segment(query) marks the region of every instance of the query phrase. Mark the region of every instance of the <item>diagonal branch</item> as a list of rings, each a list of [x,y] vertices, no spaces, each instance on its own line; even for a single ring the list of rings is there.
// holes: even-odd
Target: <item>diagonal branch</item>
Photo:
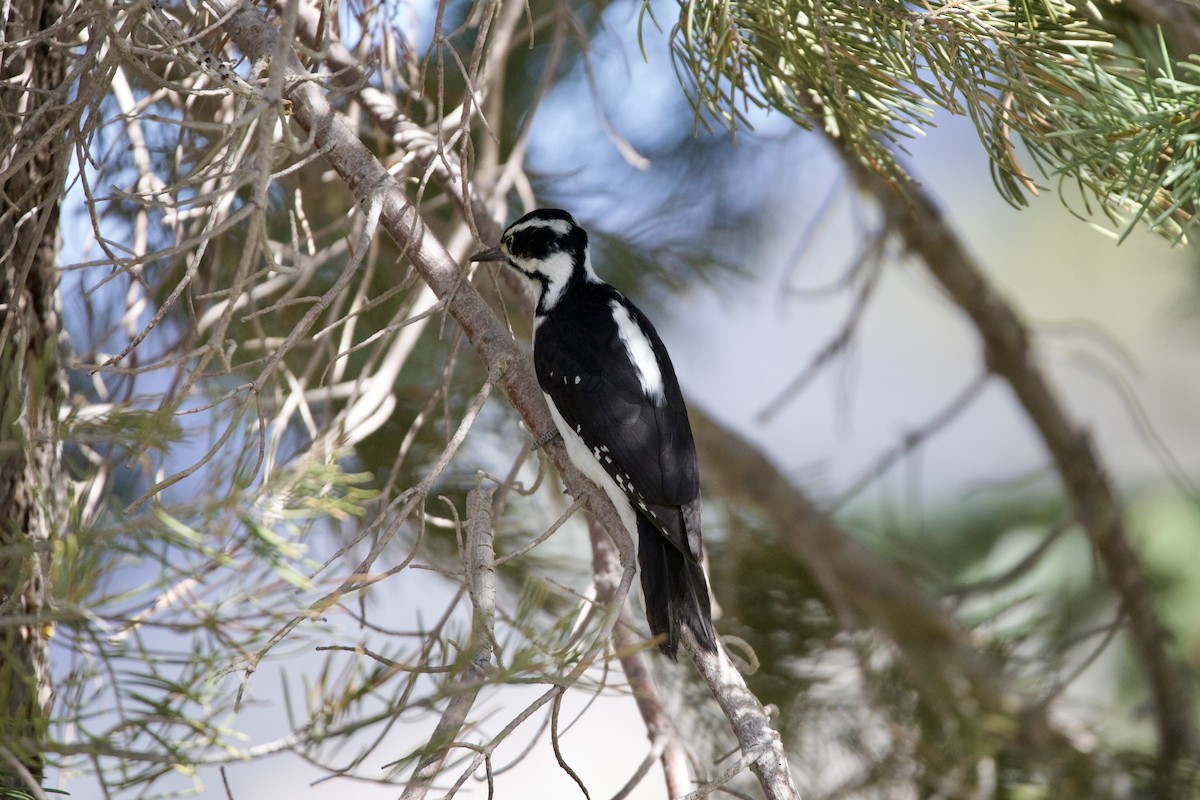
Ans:
[[[314,148],[325,150],[325,159],[362,203],[377,195],[382,204],[381,224],[456,321],[488,367],[500,370],[499,385],[538,440],[556,431],[545,402],[522,351],[429,228],[407,198],[399,184],[363,144],[336,111],[290,49],[280,64],[277,58],[271,69],[284,73],[284,97],[291,105],[294,119],[312,136]],[[597,516],[617,539],[625,563],[631,563],[633,543],[621,526],[615,510],[602,492],[595,491],[570,462],[561,442],[551,442],[545,449],[574,496],[588,496],[588,510]],[[240,5],[223,27],[239,48],[254,62],[274,56],[279,32],[251,5]],[[227,12],[231,3],[217,0],[212,5]]]
[[[1091,443],[1088,433],[1073,421],[1042,370],[1031,347],[1027,329],[1009,303],[995,290],[924,189],[911,183],[898,192],[897,187],[864,167],[836,139],[834,143],[857,182],[880,204],[889,226],[921,260],[952,301],[965,312],[981,337],[988,369],[1008,383],[1050,454],[1074,516],[1086,532],[1126,612],[1135,648],[1149,679],[1158,730],[1161,778],[1167,798],[1179,794],[1181,761],[1200,755],[1200,737],[1197,733],[1188,679],[1167,650],[1169,635],[1159,617],[1138,556],[1129,541],[1122,512],[1114,488]]]
[[[613,630],[613,645],[633,692],[635,701],[653,747],[661,747],[660,761],[663,769],[669,797],[677,797],[687,793],[690,779],[686,751],[651,673],[644,640],[635,634],[631,628],[619,623]],[[591,542],[593,559],[593,579],[596,589],[596,600],[601,604],[610,604],[616,601],[616,592],[621,576],[617,555],[610,541],[601,528],[594,520],[589,520],[589,537]],[[625,621],[627,608],[622,603],[621,621]]]
[[[689,628],[683,630],[683,644],[704,681],[709,687],[725,715],[729,719],[743,755],[738,771],[747,765],[758,779],[767,800],[800,800],[800,796],[794,788],[786,753],[779,734],[772,728],[768,712],[747,686],[743,677],[721,646],[715,654],[700,647]],[[710,785],[718,787],[734,776],[728,771]]]
[[[691,411],[697,445],[709,480],[727,488],[726,500],[751,506],[784,537],[792,552],[807,566],[831,603],[844,630],[870,626],[892,640],[917,689],[932,705],[954,714],[969,714],[998,721],[993,729],[1010,731],[1008,745],[1047,770],[1051,796],[1058,798],[1099,798],[1113,795],[1096,776],[1091,760],[1052,724],[1040,699],[1024,697],[1009,688],[1012,683],[995,657],[975,645],[970,634],[945,609],[922,593],[909,580],[819,510],[790,480],[754,446],[695,407]]]
[[[1034,357],[1027,330],[1007,301],[994,289],[926,191],[912,182],[901,184],[864,164],[852,143],[817,123],[857,184],[879,203],[888,225],[910,251],[919,257],[953,302],[966,313],[982,339],[988,370],[1007,382],[1050,453],[1074,516],[1085,530],[1127,614],[1136,652],[1148,675],[1158,731],[1160,776],[1166,798],[1183,794],[1183,763],[1200,755],[1200,736],[1197,732],[1188,679],[1167,650],[1168,633],[1158,616],[1138,556],[1129,542],[1116,494],[1085,432],[1074,424]],[[819,122],[822,113],[811,98],[804,101],[807,115]],[[797,98],[809,97],[799,86],[794,92]]]
[[[298,10],[297,31],[307,45],[315,48],[321,38],[323,57],[339,85],[350,91],[379,130],[390,136],[394,144],[414,158],[421,171],[428,170],[442,191],[457,203],[464,214],[485,241],[498,241],[501,230],[472,185],[463,181],[464,170],[457,156],[446,150],[436,136],[406,117],[400,108],[394,96],[369,84],[369,78],[360,61],[337,39],[331,39],[329,34],[322,35],[320,27],[320,13],[317,8],[301,4]]]
[[[401,796],[401,800],[423,800],[453,747],[482,686],[494,668],[495,572],[494,532],[492,526],[491,501],[492,489],[482,487],[482,480],[478,479],[468,496],[468,536],[464,557],[473,608],[472,637],[473,652],[432,735],[426,752]]]
[[[272,64],[274,74],[283,73],[284,97],[292,106],[294,119],[311,134],[314,147],[325,150],[325,158],[359,200],[376,199],[383,201],[382,224],[436,295],[441,299],[489,369],[500,369],[500,386],[537,439],[555,430],[546,403],[526,360],[510,334],[468,281],[410,203],[397,182],[368,151],[332,107],[291,50]],[[626,585],[633,562],[634,545],[604,493],[595,490],[570,462],[560,440],[545,447],[567,486],[576,497],[586,496],[588,510],[607,530],[618,547],[626,575],[621,583]],[[236,44],[253,62],[276,53],[279,33],[250,5],[242,5],[230,16],[224,28]],[[771,750],[774,758],[760,758],[755,767],[771,797],[795,797],[776,736]],[[734,710],[742,715],[750,704],[762,709],[748,692],[749,702],[734,702]],[[770,787],[764,777],[770,771],[776,776],[776,784]],[[742,717],[731,721],[740,737]],[[226,4],[220,0],[214,0],[218,9]],[[718,696],[723,708],[730,704]]]
[[[798,800],[780,735],[772,728],[769,714],[747,686],[742,676],[723,649],[714,654],[698,647],[693,636],[685,628],[683,642],[697,669],[730,723],[743,755],[735,767],[695,792],[685,794],[683,788],[687,770],[680,760],[683,756],[680,748],[668,745],[662,756],[670,797],[694,797],[709,794],[747,767],[756,775],[767,800]],[[593,525],[590,529],[598,600],[612,603],[617,579],[620,575],[611,545]],[[666,736],[677,742],[678,736],[670,720],[665,718],[657,693],[639,694],[638,705],[651,737]],[[631,654],[642,658],[638,664],[623,654],[622,664],[635,691],[652,690],[644,665],[645,651],[636,651]],[[620,652],[623,644],[636,644],[631,641],[622,642],[619,633],[613,632]]]

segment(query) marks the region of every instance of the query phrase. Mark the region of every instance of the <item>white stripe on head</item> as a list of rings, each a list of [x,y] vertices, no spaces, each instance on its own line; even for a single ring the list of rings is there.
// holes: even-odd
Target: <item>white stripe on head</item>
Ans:
[[[536,271],[546,278],[545,288],[542,294],[539,309],[540,314],[548,312],[556,305],[567,286],[574,271],[574,262],[571,254],[564,251],[552,253],[549,257],[531,263],[535,265]]]
[[[590,283],[597,284],[603,283],[593,269],[590,253],[590,244],[585,250],[584,258],[585,280]]]
[[[559,236],[565,236],[576,226],[569,220],[558,218],[546,219],[534,218],[524,222],[516,223],[509,227],[505,232],[506,235],[520,232],[532,228],[547,228],[553,231]]]
[[[611,300],[610,304],[620,337],[633,364],[644,393],[656,406],[662,406],[665,401],[663,378],[650,339],[622,304],[616,300]]]

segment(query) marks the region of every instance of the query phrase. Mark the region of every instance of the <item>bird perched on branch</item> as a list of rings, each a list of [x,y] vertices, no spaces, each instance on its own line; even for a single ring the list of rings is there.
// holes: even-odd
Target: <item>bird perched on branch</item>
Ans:
[[[540,208],[517,220],[504,231],[499,247],[473,255],[470,260],[504,262],[537,284],[538,298],[534,322],[533,351],[536,374],[573,464],[608,494],[630,534],[636,533],[641,580],[649,625],[663,652],[674,660],[683,625],[689,628],[702,648],[717,651],[707,582],[702,568],[701,509],[697,460],[686,408],[670,358],[658,334],[645,315],[617,290],[600,279],[592,268],[587,234],[566,211]]]

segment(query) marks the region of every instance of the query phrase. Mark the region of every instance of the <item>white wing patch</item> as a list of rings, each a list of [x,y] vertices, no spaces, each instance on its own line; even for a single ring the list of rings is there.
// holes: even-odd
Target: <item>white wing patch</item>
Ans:
[[[634,366],[641,386],[647,397],[657,406],[661,406],[665,401],[663,378],[649,338],[621,303],[613,299],[610,304],[619,335]]]

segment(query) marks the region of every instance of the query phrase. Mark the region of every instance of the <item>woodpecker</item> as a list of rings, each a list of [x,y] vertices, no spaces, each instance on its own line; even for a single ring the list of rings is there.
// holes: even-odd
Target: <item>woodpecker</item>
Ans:
[[[533,353],[536,375],[573,464],[608,494],[628,531],[637,538],[640,575],[649,626],[663,653],[675,660],[682,626],[688,627],[701,647],[714,653],[717,649],[708,588],[702,567],[701,506],[697,460],[688,416],[676,375],[663,342],[646,316],[616,289],[599,278],[592,267],[587,234],[569,213],[556,209],[536,209],[505,229],[499,246],[472,256],[470,261],[502,261],[535,283],[538,293],[533,330]]]

